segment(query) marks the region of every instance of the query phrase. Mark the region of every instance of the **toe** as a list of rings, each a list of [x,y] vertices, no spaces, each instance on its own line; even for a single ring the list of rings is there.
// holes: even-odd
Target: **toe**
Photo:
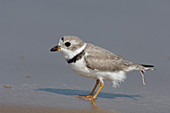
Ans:
[[[85,96],[77,96],[75,97],[82,98],[92,98],[92,95],[89,95]]]

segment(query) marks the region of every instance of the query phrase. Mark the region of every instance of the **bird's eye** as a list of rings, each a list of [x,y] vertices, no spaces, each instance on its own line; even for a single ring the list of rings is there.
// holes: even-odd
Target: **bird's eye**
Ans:
[[[67,47],[68,47],[72,44],[70,42],[66,42],[65,45]]]

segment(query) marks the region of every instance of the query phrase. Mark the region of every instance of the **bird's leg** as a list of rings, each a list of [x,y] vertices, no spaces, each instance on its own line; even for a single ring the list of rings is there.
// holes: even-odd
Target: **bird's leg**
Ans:
[[[92,91],[89,95],[83,96],[78,96],[76,97],[83,98],[92,98],[93,95],[95,90],[97,87],[100,81],[98,78],[96,81],[96,83]]]
[[[91,98],[93,96],[94,92],[98,85],[100,81],[98,78],[96,81],[96,83],[92,91],[89,95]]]
[[[140,70],[140,72],[142,76],[143,85],[145,85],[145,84],[144,71],[142,70]]]
[[[91,98],[85,100],[91,100],[91,101],[95,100],[101,90],[104,86],[104,83],[102,79],[101,82],[101,83],[99,88],[95,95]]]

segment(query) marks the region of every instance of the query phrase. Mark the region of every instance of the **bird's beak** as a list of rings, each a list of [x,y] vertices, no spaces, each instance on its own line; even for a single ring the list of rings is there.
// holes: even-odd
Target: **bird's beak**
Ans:
[[[62,48],[58,45],[52,48],[51,49],[50,51],[53,52],[60,50]]]

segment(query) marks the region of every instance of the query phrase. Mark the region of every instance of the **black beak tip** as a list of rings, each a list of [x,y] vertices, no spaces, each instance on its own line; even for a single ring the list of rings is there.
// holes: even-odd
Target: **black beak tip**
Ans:
[[[57,51],[55,47],[53,47],[53,49],[52,47],[50,51],[53,52]]]

